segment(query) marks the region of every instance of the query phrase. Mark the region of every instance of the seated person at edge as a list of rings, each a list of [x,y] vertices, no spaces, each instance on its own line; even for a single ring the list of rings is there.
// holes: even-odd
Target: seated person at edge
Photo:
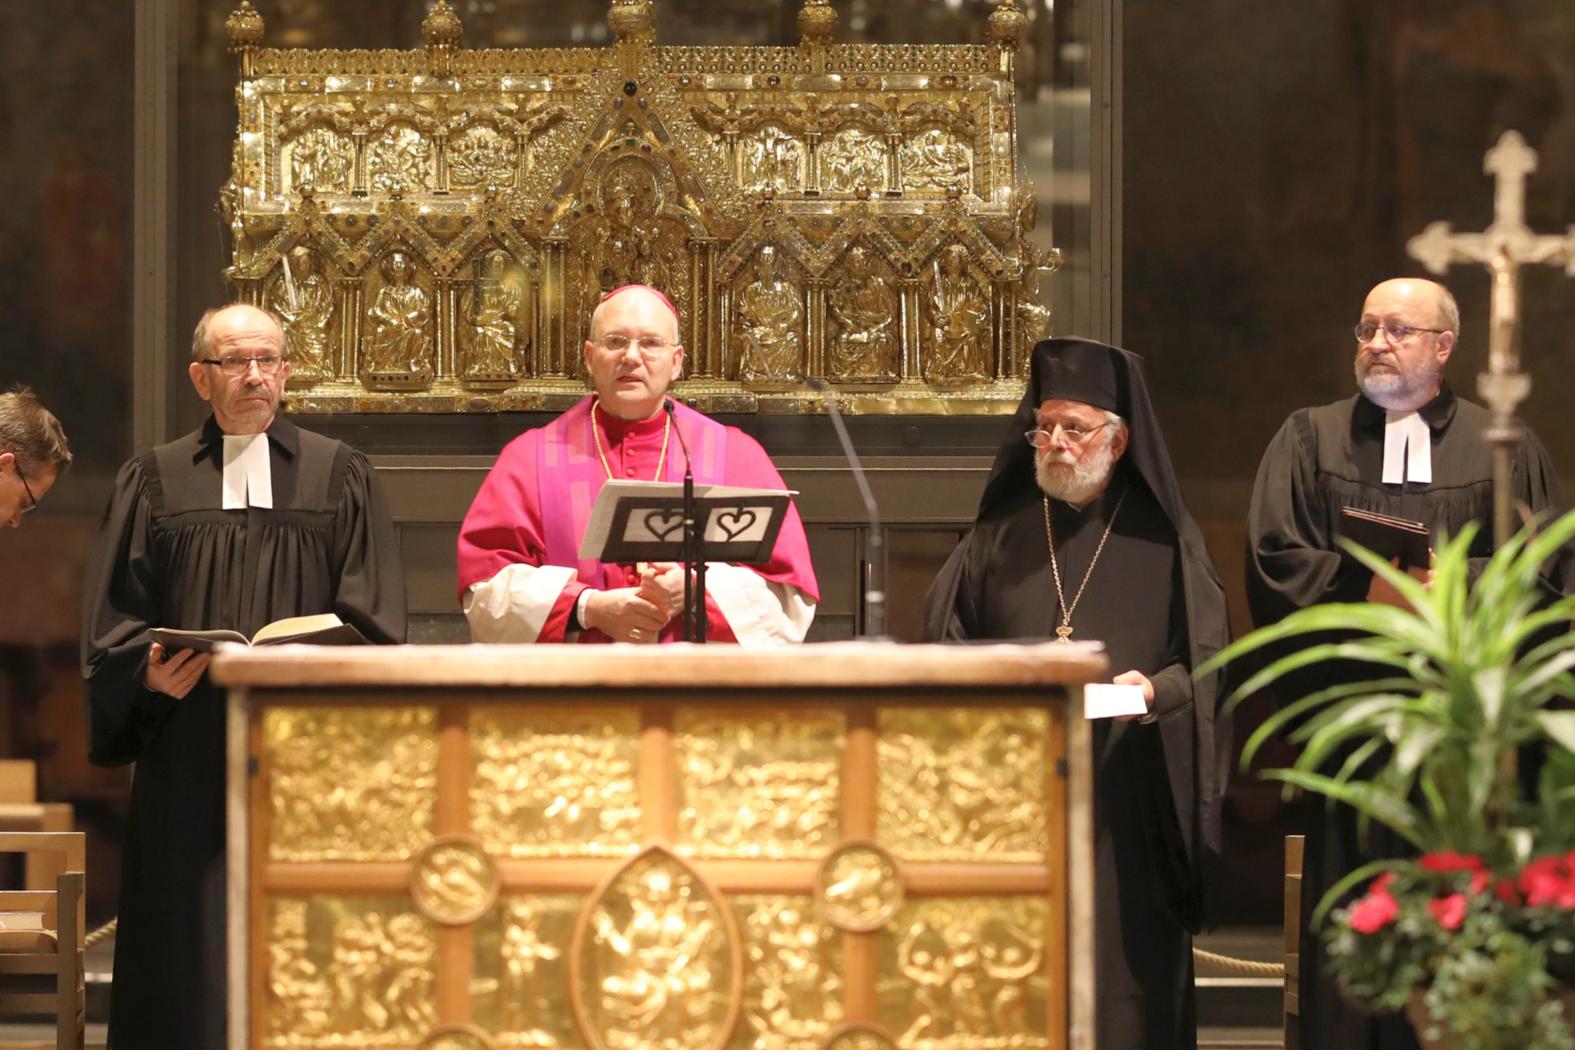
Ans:
[[[1140,718],[1094,721],[1096,1045],[1120,1050],[1192,1050],[1197,1046],[1196,1009],[1190,935],[1205,924],[1221,847],[1220,821],[1228,732],[1216,710],[1218,675],[1196,680],[1190,673],[1228,641],[1224,593],[1197,526],[1187,508],[1151,403],[1140,356],[1081,338],[1055,338],[1033,348],[1030,385],[987,481],[974,527],[950,558],[927,598],[925,634],[934,641],[1055,639],[1103,642],[1115,683],[1140,687],[1148,713]]]
[[[674,563],[613,564],[578,559],[581,540],[602,485],[612,479],[682,481],[685,468],[677,428],[692,456],[696,483],[779,489],[786,487],[763,449],[751,438],[678,403],[666,410],[668,387],[682,375],[684,356],[677,310],[665,295],[649,286],[631,285],[607,293],[594,311],[583,353],[594,393],[545,426],[525,432],[505,446],[467,514],[458,541],[458,589],[473,636],[481,642],[670,642],[681,638],[684,570]],[[790,505],[770,562],[759,566],[708,563],[705,600],[708,638],[750,645],[803,641],[819,595],[797,507]]]

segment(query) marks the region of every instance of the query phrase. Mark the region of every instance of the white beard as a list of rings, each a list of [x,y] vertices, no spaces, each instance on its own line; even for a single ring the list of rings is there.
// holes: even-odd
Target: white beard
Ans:
[[[1048,497],[1081,507],[1105,490],[1116,462],[1108,438],[1099,448],[1087,450],[1077,463],[1057,462],[1055,452],[1048,449],[1040,450],[1035,459],[1035,471],[1037,484]]]
[[[1425,367],[1409,373],[1389,371],[1363,373],[1357,365],[1352,369],[1361,393],[1379,407],[1396,411],[1415,410],[1428,402],[1438,385],[1441,369]]]

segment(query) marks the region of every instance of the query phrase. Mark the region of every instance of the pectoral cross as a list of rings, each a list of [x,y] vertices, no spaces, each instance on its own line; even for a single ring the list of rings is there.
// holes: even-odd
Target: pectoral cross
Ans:
[[[1478,391],[1494,412],[1486,439],[1494,448],[1495,544],[1503,544],[1514,531],[1510,489],[1513,451],[1524,435],[1514,419],[1515,408],[1530,393],[1531,377],[1521,370],[1518,353],[1519,273],[1521,265],[1564,265],[1568,274],[1575,278],[1575,225],[1564,235],[1536,235],[1524,221],[1525,180],[1536,169],[1537,157],[1517,131],[1506,131],[1484,158],[1484,170],[1495,177],[1495,220],[1481,233],[1453,233],[1449,222],[1434,222],[1408,243],[1407,251],[1434,274],[1441,275],[1456,261],[1486,266],[1492,275],[1489,368],[1479,376]]]

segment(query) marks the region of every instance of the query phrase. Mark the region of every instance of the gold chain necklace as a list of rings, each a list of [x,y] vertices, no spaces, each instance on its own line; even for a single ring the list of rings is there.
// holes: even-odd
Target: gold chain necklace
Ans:
[[[1088,584],[1095,566],[1101,555],[1126,496],[1124,489],[1101,537],[1080,585],[1069,606],[1066,600],[1054,545],[1049,496],[1042,496],[1045,524],[1050,561],[1061,614],[1061,624],[1055,628],[1057,642],[1070,642],[1072,633],[1071,617]]]
[[[600,430],[596,421],[596,413],[599,408],[599,398],[593,399],[592,420],[593,440],[597,454],[608,480],[613,480],[613,475],[600,436]],[[660,480],[665,463],[672,426],[672,414],[667,414],[660,454],[653,481]]]

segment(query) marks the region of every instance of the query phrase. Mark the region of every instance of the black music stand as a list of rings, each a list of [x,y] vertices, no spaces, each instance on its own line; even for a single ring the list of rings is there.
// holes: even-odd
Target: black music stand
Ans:
[[[680,483],[609,481],[599,494],[580,552],[580,558],[622,564],[650,561],[679,562],[696,585],[686,603],[683,638],[698,642],[706,641],[705,572],[709,561],[758,566],[769,562],[792,496],[789,491],[745,489],[696,484],[691,529],[686,530],[684,486]]]

